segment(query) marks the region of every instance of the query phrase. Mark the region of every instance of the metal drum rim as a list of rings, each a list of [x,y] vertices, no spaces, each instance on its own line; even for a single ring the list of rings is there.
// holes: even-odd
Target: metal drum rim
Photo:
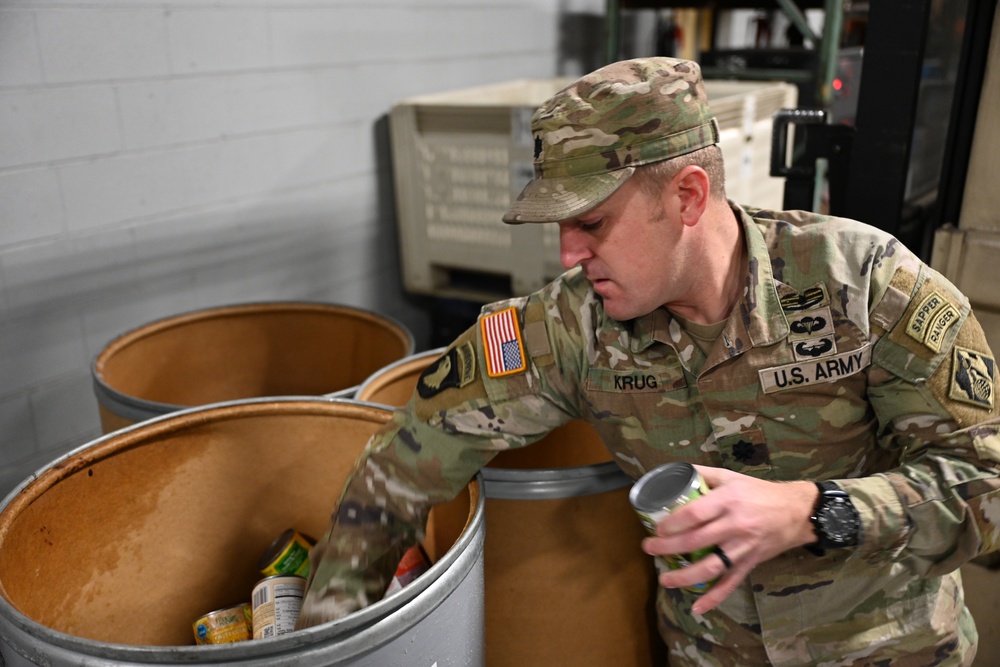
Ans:
[[[433,359],[442,355],[449,348],[445,347],[438,347],[421,352],[412,354],[393,362],[373,373],[361,383],[357,387],[355,395],[360,397],[365,395],[368,390],[377,382],[385,377],[385,375],[418,361],[429,358]],[[387,405],[391,408],[395,407],[388,404],[378,404],[383,405]],[[379,403],[376,400],[371,402]]]
[[[592,495],[616,490],[632,485],[633,481],[613,460],[590,465],[559,468],[533,469],[496,468],[486,467],[481,470],[485,494],[489,499],[524,500],[544,500]]]
[[[110,339],[94,356],[91,363],[91,374],[95,393],[100,404],[120,416],[137,421],[144,421],[156,416],[198,406],[165,403],[139,398],[123,393],[112,387],[105,381],[101,367],[107,355],[114,351],[129,339],[135,338],[140,334],[151,335],[168,326],[176,326],[219,316],[235,316],[255,308],[267,307],[276,310],[284,308],[312,308],[316,310],[337,311],[361,315],[387,322],[403,334],[406,341],[406,356],[413,355],[415,348],[415,339],[411,330],[396,318],[365,308],[329,302],[296,300],[284,301],[279,300],[238,303],[189,310],[158,318],[127,330]],[[322,395],[331,398],[352,398],[359,388],[360,384]]]
[[[47,647],[55,647],[78,662],[81,655],[99,658],[107,664],[159,664],[148,660],[131,662],[141,657],[162,659],[161,664],[196,664],[204,657],[204,662],[222,663],[237,660],[246,665],[244,658],[270,656],[263,664],[274,665],[274,659],[289,650],[342,638],[338,645],[371,627],[393,617],[421,593],[443,578],[448,582],[459,576],[463,579],[468,573],[458,566],[467,564],[477,553],[466,554],[466,549],[482,552],[485,527],[485,497],[481,475],[475,478],[478,490],[466,527],[456,541],[426,573],[401,590],[342,619],[278,637],[223,645],[147,646],[103,642],[68,634],[41,624],[17,610],[4,595],[0,594],[0,640],[15,651],[15,643],[10,640],[10,631],[21,633],[38,644],[44,639]],[[356,400],[310,396],[265,397],[208,404],[167,414],[108,433],[59,457],[27,477],[0,502],[0,518],[28,486],[47,472],[87,450],[142,431],[169,427],[171,422],[185,422],[189,417],[264,404],[274,407],[282,404],[307,403],[339,405],[382,412],[390,412],[384,405]],[[443,594],[438,590],[442,600],[454,589],[448,587]],[[262,646],[273,650],[262,653]],[[410,609],[407,617],[418,612]],[[44,654],[51,658],[51,650]]]

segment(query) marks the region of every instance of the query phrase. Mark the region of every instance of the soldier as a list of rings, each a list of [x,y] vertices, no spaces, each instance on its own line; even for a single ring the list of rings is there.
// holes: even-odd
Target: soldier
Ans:
[[[420,538],[429,505],[454,497],[499,449],[527,446],[574,417],[593,424],[620,466],[635,479],[666,461],[694,463],[713,491],[667,516],[641,546],[649,555],[685,553],[717,544],[719,550],[683,570],[661,570],[657,607],[672,665],[970,665],[978,635],[964,601],[958,566],[996,548],[1000,457],[994,358],[965,296],[891,236],[859,222],[799,211],[748,209],[726,199],[718,130],[695,62],[652,57],[607,65],[556,94],[534,114],[535,176],[503,218],[506,223],[558,223],[564,275],[534,294],[484,306],[479,323],[458,338],[424,375],[411,401],[374,437],[341,496],[329,532],[313,551],[314,567],[299,627],[331,620],[379,599],[404,549]],[[717,584],[700,596],[684,587],[717,578]]]

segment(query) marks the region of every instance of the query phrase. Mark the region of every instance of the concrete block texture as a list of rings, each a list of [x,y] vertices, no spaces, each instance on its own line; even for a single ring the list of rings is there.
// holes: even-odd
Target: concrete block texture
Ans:
[[[96,6],[78,2],[79,6],[36,11],[34,14],[45,81],[49,83],[89,82],[166,76],[171,74],[166,25],[166,11],[161,7],[132,7],[125,3],[115,6]]]
[[[404,292],[400,279],[387,117],[393,102],[408,96],[518,78],[562,75],[559,30],[565,12],[603,14],[603,0],[500,0],[488,3],[460,3],[431,0],[216,0],[208,4],[167,0],[6,0],[0,7],[0,466],[0,496],[45,463],[99,435],[99,418],[89,379],[92,359],[113,337],[151,321],[200,308],[267,300],[316,300],[352,305],[396,317],[414,332],[419,347],[427,346],[429,313],[425,302]]]

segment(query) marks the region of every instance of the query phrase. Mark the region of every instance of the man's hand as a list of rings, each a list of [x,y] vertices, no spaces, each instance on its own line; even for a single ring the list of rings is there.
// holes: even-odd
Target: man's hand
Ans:
[[[688,567],[663,573],[659,578],[660,584],[668,588],[685,587],[721,577],[691,608],[696,613],[704,613],[717,606],[739,585],[756,565],[792,548],[813,542],[815,538],[809,518],[818,496],[818,489],[813,482],[769,482],[721,468],[695,466],[710,488],[711,492],[673,511],[658,523],[657,536],[644,539],[641,548],[650,555],[682,554],[714,545],[722,549],[732,565],[730,569],[718,555],[710,554]]]

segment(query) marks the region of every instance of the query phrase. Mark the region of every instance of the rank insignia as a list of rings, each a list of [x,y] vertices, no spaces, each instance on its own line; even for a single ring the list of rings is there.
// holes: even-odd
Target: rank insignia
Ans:
[[[465,386],[475,378],[475,351],[471,343],[466,342],[448,350],[432,364],[424,370],[419,379],[417,386],[417,392],[421,398],[428,399],[449,388],[460,388]]]
[[[501,377],[526,370],[526,358],[516,308],[510,307],[504,310],[482,317],[480,323],[486,362],[486,371],[489,377]]]
[[[765,443],[763,432],[758,428],[753,428],[725,436],[717,436],[717,443],[725,465],[732,469],[739,470],[739,466],[757,468],[763,466],[770,467],[771,463],[768,447]]]
[[[769,461],[768,452],[767,448],[745,440],[741,440],[734,445],[732,450],[733,456],[738,462],[744,465],[755,466],[764,464]]]
[[[994,405],[995,363],[992,357],[956,345],[953,349],[953,359],[952,378],[949,395],[954,400],[971,404],[980,407],[992,409]]]

